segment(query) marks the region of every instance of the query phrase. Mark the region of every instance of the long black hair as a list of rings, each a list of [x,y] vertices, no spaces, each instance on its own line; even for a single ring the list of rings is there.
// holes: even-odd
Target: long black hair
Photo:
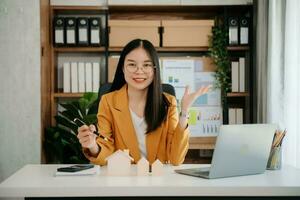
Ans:
[[[155,67],[154,72],[154,77],[152,83],[148,87],[147,97],[146,102],[144,113],[145,113],[145,120],[147,124],[147,133],[148,133],[158,128],[165,119],[167,115],[168,107],[170,104],[167,99],[163,93],[162,88],[160,73],[159,61],[157,53],[152,43],[147,40],[136,39],[129,42],[124,48],[121,53],[112,85],[110,91],[119,90],[126,82],[124,77],[123,66],[124,68],[125,57],[132,51],[137,48],[142,47],[148,54]]]

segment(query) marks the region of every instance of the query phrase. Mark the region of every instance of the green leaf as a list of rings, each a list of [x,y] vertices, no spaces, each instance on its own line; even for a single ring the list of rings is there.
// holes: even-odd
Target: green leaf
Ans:
[[[90,108],[95,104],[98,98],[98,94],[97,93],[87,92],[89,93],[85,93],[81,99],[79,100],[80,101],[78,102],[82,104],[81,106],[85,106],[81,108],[84,109],[86,115],[88,113]]]
[[[61,103],[60,105],[64,108],[69,112],[71,113],[69,115],[79,118],[82,118],[82,114],[81,114],[79,105],[78,105],[74,102],[70,102],[72,103]]]
[[[222,26],[219,25],[212,28],[212,36],[209,37],[209,54],[212,58],[213,59],[213,63],[217,66],[217,70],[216,70],[214,87],[219,88],[221,89],[222,99],[222,105],[224,106],[225,99],[226,94],[230,89],[230,80],[229,76],[230,70],[230,63],[227,49],[228,37],[228,32],[226,27]],[[218,23],[217,18],[215,24],[220,24],[222,23]]]
[[[60,137],[70,138],[68,139],[72,140],[78,140],[77,137],[77,130],[75,134],[74,131],[68,127],[62,126],[64,125],[60,125],[55,127],[57,131],[58,132],[60,133]]]
[[[60,115],[56,116],[55,115],[56,122],[59,124],[57,125],[61,125],[67,127],[72,130],[74,131],[72,132],[77,132],[78,127],[73,121],[62,116],[58,116]]]
[[[99,105],[98,99],[89,107],[87,115],[92,114],[97,114],[98,110],[98,103]]]
[[[72,105],[77,108],[77,110],[80,116],[80,118],[82,118],[84,114],[81,110],[79,101],[80,100],[71,102]]]
[[[78,118],[78,116],[73,115],[73,112],[69,110],[65,110],[63,111],[59,111],[58,114],[59,115],[63,116],[71,120],[75,120],[73,119]]]
[[[83,118],[87,113],[87,109],[89,108],[87,108],[89,104],[88,100],[83,98],[82,98],[80,99],[79,100],[79,105]]]
[[[97,100],[98,96],[98,94],[96,93],[91,92],[87,92],[86,94],[85,92],[82,98],[86,99],[90,102],[93,102]]]
[[[95,114],[90,114],[85,116],[84,115],[83,121],[87,123],[88,124],[95,124],[97,121],[97,115]]]

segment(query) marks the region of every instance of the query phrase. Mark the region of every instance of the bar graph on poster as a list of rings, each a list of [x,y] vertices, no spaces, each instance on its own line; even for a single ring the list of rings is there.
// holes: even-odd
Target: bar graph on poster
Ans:
[[[161,75],[163,83],[167,83],[173,85],[175,89],[177,102],[180,107],[181,99],[184,93],[186,85],[190,85],[190,92],[193,92],[198,89],[202,86],[213,85],[214,81],[215,81],[214,72],[205,70],[204,62],[202,62],[201,58],[193,59],[174,59],[170,58],[170,59],[161,59],[162,70]],[[211,89],[208,93],[198,97],[192,106],[189,110],[189,120],[188,120],[191,137],[208,136],[214,136],[218,135],[219,129],[222,122],[221,92],[219,89]]]

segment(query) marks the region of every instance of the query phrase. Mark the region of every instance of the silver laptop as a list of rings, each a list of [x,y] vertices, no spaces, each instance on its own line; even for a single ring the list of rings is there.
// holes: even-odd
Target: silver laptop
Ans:
[[[263,173],[266,168],[274,134],[277,126],[273,124],[244,124],[240,125],[222,125],[217,139],[210,168],[178,169],[174,171],[178,173],[187,175],[208,178],[216,178],[237,176],[255,174]]]

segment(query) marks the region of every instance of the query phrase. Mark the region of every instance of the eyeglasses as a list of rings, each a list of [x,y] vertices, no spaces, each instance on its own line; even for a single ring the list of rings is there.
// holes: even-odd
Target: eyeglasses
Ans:
[[[152,71],[156,68],[153,64],[147,63],[146,63],[142,65],[141,68],[144,73],[149,73],[154,72]],[[137,72],[139,68],[137,64],[133,63],[129,63],[125,65],[127,71],[131,73],[133,73]]]

